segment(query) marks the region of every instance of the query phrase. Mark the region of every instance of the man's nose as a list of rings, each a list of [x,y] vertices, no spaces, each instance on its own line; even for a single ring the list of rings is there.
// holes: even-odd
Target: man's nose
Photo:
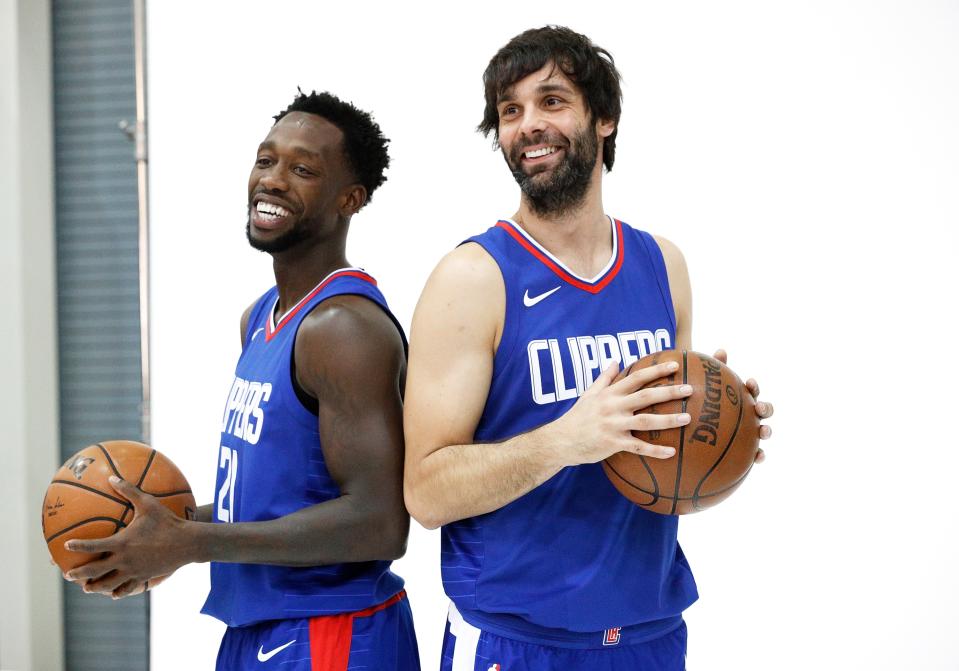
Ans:
[[[540,109],[535,106],[529,106],[524,110],[519,129],[521,135],[532,138],[531,137],[544,131],[546,127],[545,117]]]
[[[279,161],[268,168],[262,170],[258,181],[263,188],[273,191],[286,191],[289,185],[286,177],[287,173],[285,168]]]

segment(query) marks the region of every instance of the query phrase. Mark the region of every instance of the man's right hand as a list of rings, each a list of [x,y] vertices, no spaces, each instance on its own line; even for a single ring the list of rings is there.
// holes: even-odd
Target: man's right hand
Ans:
[[[669,376],[678,369],[678,363],[670,362],[644,368],[618,379],[619,369],[615,363],[606,368],[577,401],[569,411],[543,429],[549,431],[551,439],[558,448],[557,457],[566,466],[599,462],[616,453],[623,451],[656,458],[669,458],[676,452],[673,448],[650,444],[634,436],[631,431],[643,431],[673,429],[688,424],[691,417],[687,414],[657,414],[639,412],[657,404],[690,396],[693,392],[691,385],[673,385],[642,388],[655,380]]]

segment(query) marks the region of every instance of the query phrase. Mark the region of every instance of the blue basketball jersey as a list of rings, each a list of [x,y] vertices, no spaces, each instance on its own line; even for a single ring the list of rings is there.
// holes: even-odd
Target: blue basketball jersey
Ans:
[[[683,610],[698,597],[693,577],[677,541],[677,518],[646,511],[621,496],[605,476],[600,463],[568,467],[532,491],[494,512],[448,524],[442,528],[442,568],[445,590],[466,621],[484,630],[523,640],[546,642],[581,638],[585,646],[608,630],[628,627],[633,637],[648,637],[677,628]],[[498,264],[506,289],[505,321],[494,364],[489,395],[474,437],[476,443],[502,441],[561,417],[608,364],[628,365],[649,353],[674,347],[675,319],[664,261],[658,245],[650,235],[611,218],[613,254],[607,267],[595,279],[578,278],[513,221],[503,221],[468,241],[480,244]]]
[[[371,276],[359,269],[347,268],[332,273],[277,321],[274,317],[279,292],[273,286],[252,307],[234,381],[223,413],[213,514],[215,524],[271,520],[338,497],[341,493],[325,466],[316,413],[308,409],[297,395],[292,379],[293,348],[299,325],[311,311],[328,298],[344,294],[363,296],[380,306],[403,333]],[[268,620],[306,617],[357,611],[385,601],[403,588],[403,580],[389,570],[390,561],[376,561],[308,567],[299,567],[211,562],[211,590],[202,611],[234,627]]]

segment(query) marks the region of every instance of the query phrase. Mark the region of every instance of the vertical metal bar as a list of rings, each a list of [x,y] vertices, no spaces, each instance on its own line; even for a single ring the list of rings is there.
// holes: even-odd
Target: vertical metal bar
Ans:
[[[142,401],[141,412],[142,440],[149,444],[151,440],[150,348],[150,309],[148,186],[148,166],[146,116],[146,11],[145,0],[133,0],[136,102],[135,148],[137,167],[138,193],[138,238],[141,371]]]
[[[140,285],[140,384],[142,399],[140,408],[141,440],[149,445],[152,441],[151,431],[150,392],[150,227],[147,144],[146,0],[133,0],[133,44],[137,102],[137,118],[135,134],[137,170],[138,240],[137,248],[139,259]],[[146,667],[150,669],[150,594],[145,597],[147,626],[146,637]]]
[[[138,249],[141,376],[141,440],[149,445],[152,441],[151,428],[150,345],[150,290],[148,184],[148,159],[146,91],[146,11],[145,0],[133,0],[136,104],[135,149],[138,189]],[[151,667],[150,636],[151,621],[150,612],[150,596],[148,592],[144,597],[146,612],[146,669]]]

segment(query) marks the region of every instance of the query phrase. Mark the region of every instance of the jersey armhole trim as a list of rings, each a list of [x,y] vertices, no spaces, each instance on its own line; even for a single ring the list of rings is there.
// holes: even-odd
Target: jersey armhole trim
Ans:
[[[242,344],[242,350],[245,350],[252,340],[253,337],[260,328],[255,325],[261,323],[265,306],[273,305],[269,299],[271,294],[275,291],[276,287],[271,287],[258,298],[253,305],[248,316]]]
[[[377,283],[374,278],[359,268],[349,268],[336,271],[330,274],[305,296],[298,301],[296,305],[287,312],[274,327],[273,320],[273,313],[276,305],[268,312],[265,328],[265,340],[268,342],[314,298],[319,293],[334,280],[340,277],[353,277],[369,283],[376,288]],[[277,292],[277,301],[280,296]]]

